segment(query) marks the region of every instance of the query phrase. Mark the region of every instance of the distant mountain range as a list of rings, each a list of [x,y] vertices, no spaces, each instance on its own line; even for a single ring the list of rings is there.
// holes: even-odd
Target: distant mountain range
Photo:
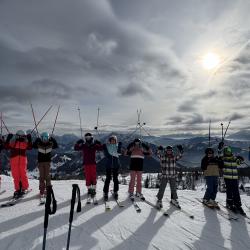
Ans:
[[[143,136],[142,140],[150,145],[154,153],[160,144],[164,146],[170,145],[175,146],[179,144],[182,144],[184,148],[184,154],[182,159],[178,163],[180,167],[185,167],[189,168],[200,167],[200,163],[205,150],[208,146],[208,136],[200,136],[192,137],[188,136],[188,138],[183,137],[184,135],[178,137],[174,135],[169,136]],[[59,145],[59,149],[55,150],[52,162],[52,172],[60,177],[73,176],[77,176],[82,175],[82,157],[80,152],[74,151],[74,144],[80,138],[73,134],[66,134],[64,135],[55,137]],[[235,153],[241,155],[246,159],[246,163],[249,164],[248,157],[248,151],[249,143],[247,137],[250,141],[250,131],[242,131],[229,136],[225,142],[226,144],[232,146]],[[147,172],[160,172],[160,164],[155,154],[152,158],[145,158],[144,171]],[[27,152],[28,158],[28,167],[29,171],[34,171],[36,168],[37,153],[35,149]],[[123,147],[125,147],[139,135],[127,135],[123,133],[115,133],[120,141],[123,143]],[[96,156],[97,162],[97,170],[99,174],[105,173],[104,157],[101,151]],[[121,156],[120,158],[122,167],[121,172],[123,173],[128,172],[129,162],[129,156]],[[3,151],[2,156],[3,166],[3,170],[9,170],[9,152]],[[211,139],[211,146],[216,149],[221,138],[213,137]],[[110,135],[111,134],[102,134],[97,138],[103,143],[107,142]]]

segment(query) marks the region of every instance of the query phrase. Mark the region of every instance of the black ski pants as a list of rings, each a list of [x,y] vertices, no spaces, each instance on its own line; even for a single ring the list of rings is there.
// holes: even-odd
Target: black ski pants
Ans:
[[[120,169],[116,168],[106,168],[106,177],[103,190],[104,193],[108,193],[109,192],[109,188],[110,182],[113,176],[113,181],[114,185],[113,190],[114,192],[118,192],[119,188],[118,175],[118,170]]]
[[[237,207],[241,207],[241,200],[239,192],[238,184],[238,180],[236,179],[226,179],[225,177],[226,191],[226,203],[230,206],[235,205]]]

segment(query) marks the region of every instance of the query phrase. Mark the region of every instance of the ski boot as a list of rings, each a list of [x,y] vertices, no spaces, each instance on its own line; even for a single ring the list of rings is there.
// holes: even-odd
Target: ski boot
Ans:
[[[87,204],[90,204],[91,202],[91,189],[88,189],[87,198]]]
[[[42,204],[40,205],[45,204],[46,200],[46,195],[44,194],[40,194],[40,204]]]
[[[227,204],[226,206],[227,208],[228,209],[234,213],[237,213],[237,209],[236,206]]]
[[[236,208],[238,213],[244,216],[246,216],[246,214],[242,207],[240,206]]]
[[[103,198],[105,202],[108,201],[108,193],[103,193]]]
[[[20,198],[20,191],[18,190],[19,191],[15,191],[13,195],[13,199],[17,199]]]
[[[180,209],[181,208],[177,199],[171,199],[170,203],[176,207]]]
[[[93,201],[94,205],[97,205],[98,203],[97,199],[96,198],[96,190],[92,188],[91,191],[91,198]]]
[[[214,208],[214,202],[213,204],[212,200],[209,200],[203,199],[202,203],[206,206],[212,209]]]
[[[217,204],[219,203],[214,200],[211,200],[210,198],[210,203],[212,203],[213,207],[216,209],[220,209],[219,205]]]
[[[145,198],[142,193],[138,193],[137,191],[136,196],[137,197],[139,198],[143,201],[145,201]]]
[[[129,193],[129,198],[132,200],[130,201],[134,201],[135,198],[133,193]]]
[[[113,195],[114,199],[117,200],[118,200],[118,192],[114,192]]]
[[[159,210],[163,207],[162,200],[157,200],[156,206],[158,210],[159,208]]]

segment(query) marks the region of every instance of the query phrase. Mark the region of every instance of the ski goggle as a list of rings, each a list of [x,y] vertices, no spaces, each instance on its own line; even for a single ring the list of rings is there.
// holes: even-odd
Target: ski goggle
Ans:
[[[84,137],[86,138],[84,139],[89,140],[93,138],[93,137],[89,135],[88,135]]]
[[[49,140],[49,136],[43,136],[40,138],[44,141],[48,141]]]

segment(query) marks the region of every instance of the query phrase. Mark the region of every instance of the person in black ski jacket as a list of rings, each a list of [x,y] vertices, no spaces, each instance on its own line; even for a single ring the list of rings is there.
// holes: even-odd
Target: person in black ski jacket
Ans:
[[[104,200],[108,200],[108,195],[110,182],[112,177],[113,177],[113,181],[114,185],[113,190],[113,195],[116,200],[118,199],[119,184],[118,179],[119,169],[121,165],[119,159],[119,154],[121,154],[121,142],[117,143],[117,137],[114,135],[111,135],[107,144],[104,144],[104,149],[103,147],[105,158],[106,156],[106,165],[105,163],[106,171],[106,177],[103,190],[104,194]]]
[[[59,148],[57,142],[54,138],[50,136],[48,132],[44,132],[41,134],[41,138],[37,138],[33,144],[33,148],[38,150],[38,160],[39,178],[39,182],[40,198],[44,198],[45,196],[45,192],[47,189],[47,187],[51,185],[50,169],[51,159],[52,155],[51,154],[53,149]]]

